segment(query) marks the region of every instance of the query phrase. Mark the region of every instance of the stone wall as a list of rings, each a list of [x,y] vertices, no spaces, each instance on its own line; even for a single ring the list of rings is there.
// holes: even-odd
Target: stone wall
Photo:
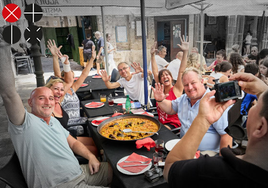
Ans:
[[[143,66],[142,43],[142,36],[136,36],[136,21],[140,21],[140,17],[136,17],[132,15],[127,15],[125,16],[104,16],[105,25],[105,29],[106,33],[111,33],[111,44],[117,48],[117,50],[114,54],[114,59],[117,64],[121,62],[128,62],[126,63],[139,62]],[[147,51],[147,65],[150,61],[150,49],[154,42],[155,36],[154,21],[154,17],[147,17],[146,19],[147,35],[146,39]],[[118,42],[116,39],[116,26],[126,26],[127,36],[127,42]],[[103,32],[102,25],[102,20],[101,16],[97,16],[98,27],[99,31]]]

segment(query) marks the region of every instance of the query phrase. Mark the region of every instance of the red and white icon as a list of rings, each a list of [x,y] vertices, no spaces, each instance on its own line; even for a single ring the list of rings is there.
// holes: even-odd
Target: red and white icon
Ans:
[[[3,18],[8,22],[13,23],[11,22],[15,22],[19,20],[21,16],[21,10],[18,5],[14,4],[10,3],[12,4],[8,4],[3,8],[2,13]]]

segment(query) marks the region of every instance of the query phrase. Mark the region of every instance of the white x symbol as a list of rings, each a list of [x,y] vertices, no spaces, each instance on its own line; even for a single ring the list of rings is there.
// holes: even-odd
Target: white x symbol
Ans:
[[[5,21],[10,15],[13,15],[18,21],[19,19],[12,13],[15,12],[18,7],[19,9],[19,6],[17,6],[12,12],[6,7],[5,7],[10,13],[5,19],[4,17]]]

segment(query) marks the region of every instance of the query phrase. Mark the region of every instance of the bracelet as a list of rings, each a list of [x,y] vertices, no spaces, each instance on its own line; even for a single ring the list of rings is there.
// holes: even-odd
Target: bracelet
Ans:
[[[64,64],[64,63],[66,59],[66,57],[61,57],[60,59],[63,65],[63,68],[64,72],[68,72],[71,71],[70,64],[69,60],[68,63],[69,64]]]
[[[156,99],[156,102],[163,102],[164,98],[162,101],[157,101]]]

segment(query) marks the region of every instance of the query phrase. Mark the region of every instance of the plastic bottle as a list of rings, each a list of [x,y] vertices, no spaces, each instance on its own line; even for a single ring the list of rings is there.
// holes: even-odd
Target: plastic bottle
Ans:
[[[129,97],[129,95],[127,95],[127,97],[125,105],[126,113],[128,113],[129,114],[131,110],[131,103]]]

